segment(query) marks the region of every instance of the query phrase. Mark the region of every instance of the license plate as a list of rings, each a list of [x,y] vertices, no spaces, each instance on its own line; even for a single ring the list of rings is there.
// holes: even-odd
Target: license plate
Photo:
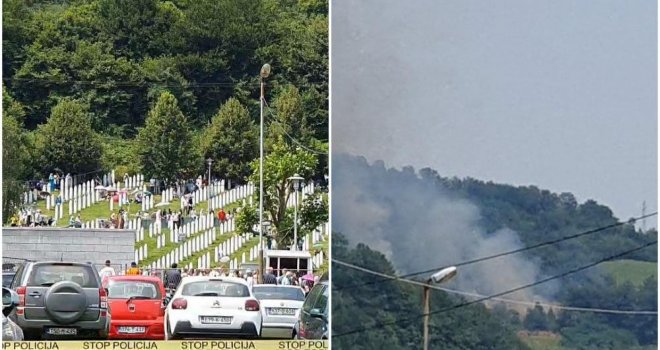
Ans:
[[[138,334],[145,333],[146,329],[146,327],[134,327],[127,326],[123,327],[119,327],[118,330],[119,333],[132,334]]]
[[[297,309],[291,308],[269,308],[267,312],[271,315],[293,316],[295,316],[296,310]]]
[[[200,322],[204,324],[231,324],[232,320],[232,317],[222,316],[200,316]]]
[[[52,335],[77,335],[77,329],[75,328],[48,328],[46,331],[47,334]]]

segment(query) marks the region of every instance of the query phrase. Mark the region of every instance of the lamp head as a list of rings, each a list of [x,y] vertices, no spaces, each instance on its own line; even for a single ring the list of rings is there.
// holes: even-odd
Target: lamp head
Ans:
[[[454,277],[457,273],[457,269],[455,266],[451,266],[443,269],[435,273],[431,276],[430,281],[434,282],[435,283],[440,283],[445,282],[449,280]]]
[[[261,79],[262,78],[266,78],[270,75],[271,71],[271,66],[268,64],[264,64],[261,69],[260,72]]]

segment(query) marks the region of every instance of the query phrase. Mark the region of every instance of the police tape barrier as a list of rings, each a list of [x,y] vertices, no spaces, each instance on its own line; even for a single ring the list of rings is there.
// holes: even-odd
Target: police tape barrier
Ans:
[[[5,350],[240,350],[244,349],[267,350],[278,350],[282,349],[295,350],[328,349],[328,340],[222,340],[191,340],[189,341],[20,341],[3,341],[2,349]]]

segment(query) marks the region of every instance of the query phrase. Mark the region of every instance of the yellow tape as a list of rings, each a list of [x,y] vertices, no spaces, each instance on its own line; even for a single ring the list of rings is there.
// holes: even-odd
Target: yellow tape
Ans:
[[[324,340],[232,340],[193,340],[189,341],[34,341],[12,342],[3,341],[2,350],[240,350],[244,349],[265,350],[277,350],[284,349],[289,350],[328,349],[328,342]]]

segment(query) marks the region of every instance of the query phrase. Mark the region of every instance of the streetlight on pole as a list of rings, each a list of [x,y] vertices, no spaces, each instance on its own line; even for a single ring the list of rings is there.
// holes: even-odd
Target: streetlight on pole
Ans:
[[[298,192],[300,188],[301,182],[305,179],[297,174],[293,174],[295,175],[287,179],[292,182],[295,194],[294,225],[294,250],[298,251],[297,226],[297,221],[298,199]]]
[[[264,64],[260,71],[260,171],[259,212],[259,240],[260,238],[259,247],[259,262],[260,272],[257,277],[258,283],[263,283],[264,260],[263,251],[263,200],[264,196],[263,179],[264,157],[264,103],[265,99],[264,88],[264,80],[270,75],[271,69],[270,64]]]
[[[207,212],[210,212],[210,195],[211,177],[211,166],[213,162],[213,160],[210,156],[206,161],[207,161],[208,167],[208,173],[207,192],[208,196],[207,201]]]
[[[423,295],[423,307],[424,311],[423,332],[423,339],[424,343],[423,348],[424,350],[428,350],[429,342],[429,335],[428,331],[430,314],[430,284],[433,283],[439,284],[447,281],[454,277],[457,273],[457,269],[454,265],[443,269],[437,272],[430,277],[427,281],[427,285],[422,288],[424,288]]]

